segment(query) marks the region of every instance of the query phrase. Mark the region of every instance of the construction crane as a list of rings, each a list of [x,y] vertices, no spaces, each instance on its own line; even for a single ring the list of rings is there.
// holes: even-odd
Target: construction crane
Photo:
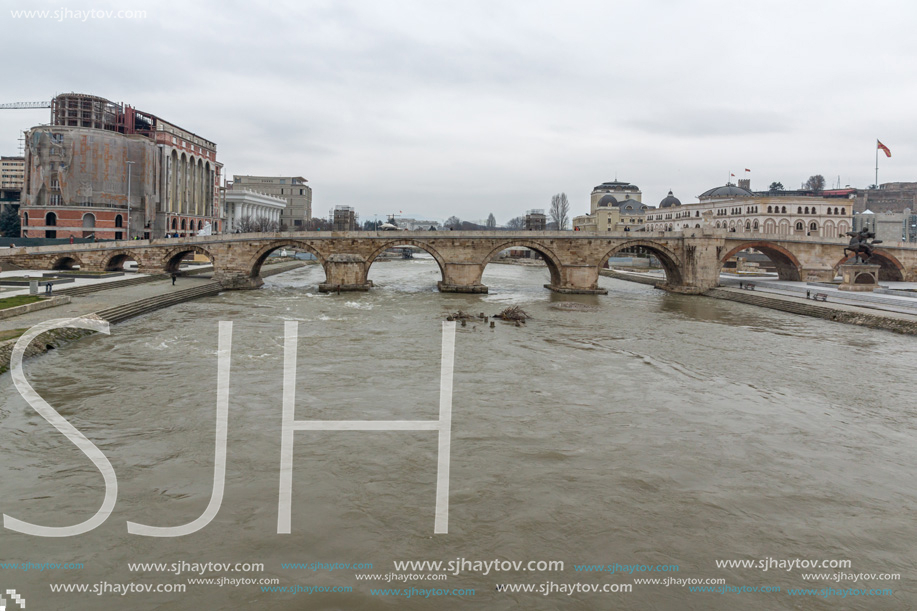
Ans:
[[[40,102],[27,102],[5,103],[0,103],[0,109],[32,109],[51,108],[51,101],[42,101]]]

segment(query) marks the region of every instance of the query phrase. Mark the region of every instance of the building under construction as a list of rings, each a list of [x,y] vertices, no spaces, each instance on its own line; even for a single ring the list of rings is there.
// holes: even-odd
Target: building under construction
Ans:
[[[23,237],[95,237],[99,239],[154,238],[169,235],[189,236],[210,224],[212,232],[221,232],[223,219],[219,196],[222,164],[216,160],[216,144],[149,113],[96,96],[70,93],[57,96],[51,103],[51,125],[34,127],[26,133],[25,172],[20,211]]]

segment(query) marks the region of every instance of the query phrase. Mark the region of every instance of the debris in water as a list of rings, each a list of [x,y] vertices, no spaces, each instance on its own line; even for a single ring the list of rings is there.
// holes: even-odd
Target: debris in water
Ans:
[[[507,308],[498,314],[493,316],[493,318],[498,318],[505,321],[514,321],[524,323],[526,319],[533,318],[518,306],[512,306]]]

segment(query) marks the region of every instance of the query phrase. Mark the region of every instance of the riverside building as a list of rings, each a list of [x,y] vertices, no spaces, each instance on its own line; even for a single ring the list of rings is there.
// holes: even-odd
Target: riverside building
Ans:
[[[218,195],[222,164],[216,160],[216,144],[152,114],[96,96],[70,93],[57,96],[52,102],[51,124],[34,127],[27,132],[20,213],[23,237],[123,239],[163,237],[168,234],[193,235],[209,223],[214,233],[222,230],[223,216]]]
[[[809,191],[783,191],[751,192],[748,180],[743,180],[739,185],[729,184],[713,188],[698,196],[698,202],[683,205],[670,195],[661,202],[659,208],[646,214],[645,230],[654,232],[683,231],[702,228],[706,224],[715,229],[740,233],[748,232],[782,236],[816,236],[828,238],[841,237],[851,230],[855,189],[828,190],[817,193]]]

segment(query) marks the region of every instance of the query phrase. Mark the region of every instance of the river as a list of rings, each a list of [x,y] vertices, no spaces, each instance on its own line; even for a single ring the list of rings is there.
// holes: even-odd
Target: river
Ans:
[[[602,277],[608,296],[555,295],[546,290],[547,269],[493,264],[484,273],[489,295],[439,294],[439,270],[430,258],[375,263],[369,274],[377,286],[367,293],[319,295],[320,268],[311,266],[270,278],[260,291],[227,292],[141,317],[28,362],[25,371],[37,391],[106,454],[118,477],[118,502],[111,516],[92,532],[72,538],[40,538],[3,530],[0,562],[82,563],[83,569],[0,570],[0,587],[17,589],[34,609],[609,609],[887,609],[916,607],[914,510],[917,505],[914,384],[917,344],[909,337],[706,298],[669,294],[650,287]],[[103,477],[87,458],[26,404],[6,374],[0,377],[0,447],[3,514],[38,524],[62,527],[88,519],[103,502]],[[534,317],[525,325],[469,323],[456,329],[448,535],[433,533],[438,435],[430,431],[304,431],[295,433],[291,534],[277,535],[281,434],[284,321],[299,322],[296,418],[331,420],[436,420],[439,408],[442,320],[452,310],[491,314],[518,304]],[[220,512],[203,530],[177,539],[128,535],[125,522],[174,527],[197,519],[210,500],[213,477],[218,321],[233,321],[226,489]],[[279,587],[343,587],[351,592],[271,593],[257,585],[187,585],[187,592],[52,594],[51,584],[188,584],[188,578],[278,579]],[[366,581],[355,576],[421,573],[395,570],[394,561],[456,561],[564,561],[564,570],[500,570],[472,564],[446,580]],[[846,568],[719,568],[717,560],[850,562]],[[129,563],[263,563],[264,571],[159,568],[131,569]],[[633,584],[647,578],[725,579],[726,593],[691,592],[689,586]],[[790,588],[890,588],[890,596],[793,595]],[[370,589],[471,590],[463,595],[378,595]],[[837,574],[900,574],[900,580],[830,581]],[[588,585],[634,585],[631,592],[583,592]],[[312,563],[372,564],[372,569],[313,567]],[[533,593],[496,591],[506,585],[536,584]],[[579,570],[575,566],[617,564],[631,568]],[[813,571],[833,577],[806,580]]]

